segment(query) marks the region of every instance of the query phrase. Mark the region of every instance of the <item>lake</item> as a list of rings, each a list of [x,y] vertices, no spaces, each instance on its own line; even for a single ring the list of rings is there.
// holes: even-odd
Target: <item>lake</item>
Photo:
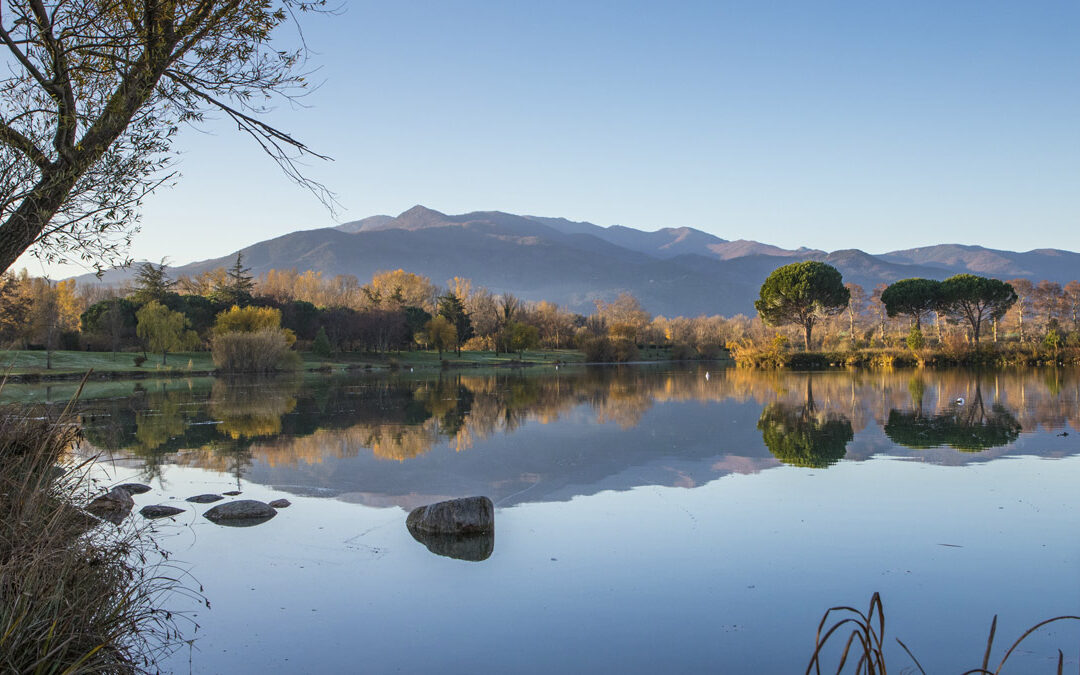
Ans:
[[[892,638],[901,638],[930,673],[959,673],[980,664],[992,616],[999,615],[997,654],[1039,619],[1080,612],[1080,373],[1074,370],[769,372],[705,366],[645,366],[304,376],[256,380],[203,379],[91,384],[78,408],[87,434],[81,453],[103,453],[112,481],[143,480],[153,486],[136,504],[178,503],[188,510],[174,521],[156,521],[159,540],[202,587],[211,609],[177,596],[169,602],[200,625],[163,665],[177,673],[301,673],[804,672],[821,614],[834,604],[865,608],[875,590],[884,598],[889,657],[897,671],[912,664]],[[420,504],[484,494],[496,504],[495,541],[463,549],[420,543],[404,528],[407,512]],[[286,497],[293,505],[258,527],[221,527],[200,516],[209,506],[183,503],[189,495],[230,490],[264,501]],[[1059,646],[1076,670],[1078,626],[1058,623],[1024,644],[1010,672],[1053,672]],[[74,387],[9,385],[3,395],[28,400],[63,400]]]

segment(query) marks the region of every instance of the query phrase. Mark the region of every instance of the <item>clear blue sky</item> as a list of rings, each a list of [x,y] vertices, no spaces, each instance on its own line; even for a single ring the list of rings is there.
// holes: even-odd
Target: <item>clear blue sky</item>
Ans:
[[[320,88],[306,98],[307,109],[278,108],[269,119],[337,161],[312,164],[310,173],[335,190],[344,208],[336,222],[400,212],[418,203],[449,213],[491,209],[653,229],[687,224],[729,239],[750,238],[787,247],[858,248],[875,252],[951,241],[1022,250],[1038,247],[1080,248],[1080,2],[589,2],[347,2],[341,17],[304,17]],[[179,185],[149,199],[133,256],[179,263],[218,256],[259,240],[296,230],[333,225],[335,221],[311,196],[290,184],[252,144],[219,121],[207,133],[183,132]]]

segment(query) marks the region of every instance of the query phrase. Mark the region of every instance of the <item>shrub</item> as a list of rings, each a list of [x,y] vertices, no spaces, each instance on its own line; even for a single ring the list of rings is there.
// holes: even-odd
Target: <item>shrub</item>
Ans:
[[[685,343],[676,343],[672,346],[671,353],[671,360],[684,361],[696,359],[698,355],[695,349],[691,346]]]
[[[246,372],[263,373],[297,368],[299,364],[299,356],[290,350],[290,341],[283,329],[265,328],[252,332],[229,332],[216,334],[212,340],[212,355],[216,368],[226,372]]]
[[[925,340],[922,331],[917,327],[913,327],[906,338],[906,343],[908,348],[913,351],[920,351],[925,345]]]

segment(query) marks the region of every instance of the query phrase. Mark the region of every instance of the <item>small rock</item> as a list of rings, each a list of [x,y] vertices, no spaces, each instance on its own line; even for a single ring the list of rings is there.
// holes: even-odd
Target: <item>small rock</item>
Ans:
[[[282,498],[269,502],[269,506],[270,506],[276,509],[286,508],[292,505],[289,500]]]
[[[203,504],[219,501],[223,499],[222,495],[212,494],[201,494],[186,499],[187,502]]]
[[[230,490],[232,491],[228,491],[221,493],[225,496],[237,496],[241,494],[242,494],[242,492],[238,490]]]
[[[135,504],[130,495],[127,491],[120,488],[113,488],[109,492],[94,499],[87,505],[86,510],[93,515],[118,525],[129,514]]]
[[[173,516],[184,512],[184,509],[162,505],[149,505],[144,507],[140,510],[140,514],[149,519],[153,519]]]
[[[476,534],[494,531],[494,505],[488,497],[471,497],[441,502],[414,509],[407,517],[407,526],[412,533],[421,532],[435,534]]]
[[[151,487],[148,485],[137,483],[125,483],[116,487],[122,489],[133,495],[142,494],[150,491]]]
[[[276,511],[267,504],[256,500],[238,500],[216,506],[210,509],[203,514],[206,518],[217,524],[231,526],[251,526],[260,524],[276,516]]]

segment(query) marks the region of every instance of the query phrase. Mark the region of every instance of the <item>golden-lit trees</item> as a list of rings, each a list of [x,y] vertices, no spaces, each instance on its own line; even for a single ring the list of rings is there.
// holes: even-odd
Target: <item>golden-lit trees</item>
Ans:
[[[375,307],[396,308],[410,306],[419,307],[429,312],[435,312],[437,290],[428,278],[399,269],[391,271],[380,272],[374,275],[370,283],[362,287],[363,292]]]
[[[443,316],[434,316],[425,326],[422,336],[425,344],[438,350],[439,358],[444,350],[454,349],[457,343],[457,331],[453,324]]]
[[[173,311],[156,301],[151,301],[137,311],[137,336],[144,340],[149,350],[162,353],[162,365],[166,365],[167,352],[193,348],[198,341],[197,333],[188,329],[188,320],[182,313]]]

